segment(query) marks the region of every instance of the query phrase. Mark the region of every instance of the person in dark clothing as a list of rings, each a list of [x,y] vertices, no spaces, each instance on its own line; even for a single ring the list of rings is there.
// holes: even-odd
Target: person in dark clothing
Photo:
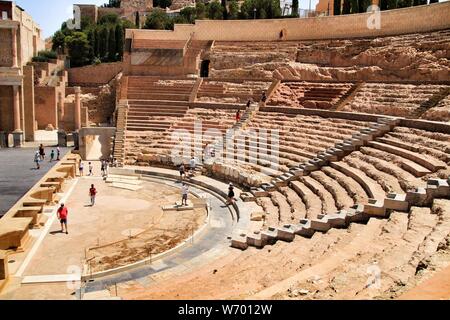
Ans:
[[[229,186],[228,190],[228,194],[227,196],[228,198],[227,205],[232,205],[235,200],[235,198],[234,187],[232,183],[230,183]]]

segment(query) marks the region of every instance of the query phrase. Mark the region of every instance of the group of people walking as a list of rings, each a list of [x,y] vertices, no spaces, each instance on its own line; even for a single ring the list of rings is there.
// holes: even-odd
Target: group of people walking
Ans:
[[[35,160],[33,160],[36,165],[36,169],[39,170],[40,168],[40,163],[45,160],[45,148],[42,143],[41,145],[40,143],[39,149],[35,152],[34,159]],[[58,161],[60,160],[61,151],[59,147],[56,148],[56,152],[55,154],[55,149],[52,149],[50,154],[50,158],[49,162]],[[56,158],[55,160],[55,156],[56,154]]]

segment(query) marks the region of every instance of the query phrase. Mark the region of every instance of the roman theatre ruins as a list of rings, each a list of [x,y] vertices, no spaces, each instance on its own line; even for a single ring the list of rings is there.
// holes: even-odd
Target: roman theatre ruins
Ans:
[[[27,127],[27,112],[22,118],[22,96],[27,106],[26,91],[21,91],[16,75],[30,67],[18,67],[15,57],[0,69],[15,81],[0,84],[1,97],[14,112],[0,115],[2,130],[15,135],[14,144],[19,145],[29,132],[51,124],[76,146],[0,219],[0,299],[44,298],[67,299],[389,299],[420,298],[448,299],[450,253],[450,1],[414,7],[349,15],[267,20],[198,20],[193,24],[176,24],[173,31],[126,29],[123,62],[65,70],[56,68],[50,75],[57,85],[52,86],[46,72],[36,73],[40,95],[47,90],[52,99],[42,99],[42,110],[51,110],[45,119],[36,113],[35,122]],[[188,172],[192,156],[197,163],[192,175],[183,180],[189,187],[188,206],[182,206],[179,167],[183,162]],[[69,207],[69,235],[61,234],[55,212],[62,201]],[[106,177],[100,177],[99,159],[111,157],[117,162]],[[79,177],[79,162],[94,162],[94,177]],[[97,203],[90,208],[87,193],[91,183],[98,188]],[[14,37],[15,24],[0,22],[0,32]],[[229,183],[234,184],[236,202],[226,206]],[[367,23],[374,17],[380,21],[380,29]],[[26,129],[23,139],[15,129]]]

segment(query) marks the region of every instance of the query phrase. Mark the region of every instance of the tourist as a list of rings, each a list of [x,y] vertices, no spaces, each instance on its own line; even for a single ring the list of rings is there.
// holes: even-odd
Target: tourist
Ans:
[[[189,188],[184,182],[182,185],[181,192],[182,190],[182,201],[181,205],[183,206],[183,205],[187,206],[188,205],[187,202],[188,198]]]
[[[107,175],[105,173],[106,167],[105,169],[106,163],[106,161],[105,160],[101,160],[101,168],[102,176],[103,176]]]
[[[266,104],[265,103],[267,99],[266,93],[267,92],[263,91],[261,99],[262,104]]]
[[[54,150],[52,150],[50,156],[50,162],[52,162],[54,158],[55,154]]]
[[[252,102],[251,99],[249,99],[246,105],[247,109],[248,108],[250,107]]]
[[[227,205],[232,205],[235,199],[234,187],[232,183],[230,183],[229,185],[228,192],[228,196],[227,194],[228,198]]]
[[[196,162],[195,157],[192,157],[190,161],[190,168],[191,174],[194,174],[194,172],[196,168]]]
[[[236,123],[238,123],[240,121],[241,117],[240,110],[238,109],[236,113]]]
[[[186,176],[184,164],[182,163],[179,168],[180,177],[180,181],[183,181],[183,175],[184,177]]]
[[[40,144],[39,149],[39,153],[42,161],[43,160],[45,159],[45,152],[43,144]]]
[[[34,162],[36,163],[36,169],[38,170],[40,169],[40,165],[39,163],[41,159],[39,151],[36,151],[34,158]]]
[[[80,161],[79,170],[81,178],[84,174],[84,165],[82,161]]]
[[[116,158],[114,158],[113,161],[113,167],[118,167],[118,162]]]
[[[108,160],[107,162],[105,159],[105,175],[108,176],[109,166]]]
[[[64,203],[61,203],[61,205],[59,209],[57,211],[57,216],[60,221],[61,227],[61,232],[64,233],[64,226],[65,228],[65,233],[68,234],[67,221],[68,211],[67,207],[65,207]]]
[[[57,150],[57,159],[55,160],[59,161],[60,159],[60,149],[58,145]]]
[[[89,193],[91,201],[91,206],[94,206],[95,204],[95,200],[97,192],[96,187],[95,189],[94,184],[92,184],[90,190],[89,188]]]
[[[89,162],[88,165],[89,172],[89,176],[92,176],[93,174],[93,167],[91,162]]]

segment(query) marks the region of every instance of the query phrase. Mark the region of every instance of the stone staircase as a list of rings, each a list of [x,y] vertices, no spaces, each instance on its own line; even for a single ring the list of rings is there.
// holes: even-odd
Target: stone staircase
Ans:
[[[350,101],[353,99],[353,98],[357,93],[363,84],[365,82],[356,82],[352,87],[352,88],[345,93],[339,100],[335,105],[335,107],[331,110],[339,111]]]
[[[125,137],[127,118],[128,110],[128,106],[126,102],[119,103],[117,111],[116,136],[115,134],[112,156],[117,160],[118,166],[122,167],[124,163],[125,153],[124,142],[125,144]]]
[[[266,245],[271,245],[280,240],[288,242],[292,242],[297,235],[303,237],[310,238],[317,232],[325,233],[334,228],[346,228],[352,223],[366,223],[372,218],[388,218],[391,211],[404,212],[409,212],[410,208],[416,206],[430,206],[435,198],[450,198],[450,176],[447,180],[443,179],[429,179],[425,188],[418,188],[415,190],[409,191],[405,194],[389,194],[385,199],[369,199],[369,203],[365,205],[358,204],[349,209],[326,215],[322,214],[313,219],[301,219],[298,224],[286,224],[280,227],[270,227],[266,230],[262,231],[255,231],[249,234],[244,232],[233,235],[231,242],[232,247],[244,250],[251,246],[262,248]]]
[[[441,101],[445,98],[450,95],[450,87],[445,87],[447,88],[443,88],[437,93],[421,104],[419,108],[415,111],[414,116],[414,118],[421,118],[421,117],[425,112],[434,107],[438,105],[440,101]]]

